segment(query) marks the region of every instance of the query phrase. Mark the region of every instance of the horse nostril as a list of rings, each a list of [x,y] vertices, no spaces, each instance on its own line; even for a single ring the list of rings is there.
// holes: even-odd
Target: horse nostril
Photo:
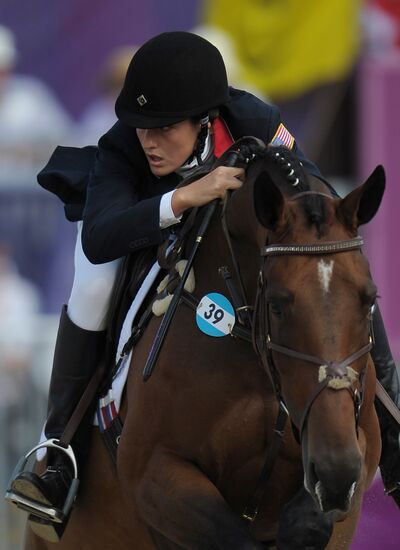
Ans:
[[[355,484],[358,482],[361,472],[361,458],[352,456],[345,461],[341,460],[340,462],[323,460],[313,467],[316,482],[321,484],[326,492],[339,495],[348,495],[354,491]]]

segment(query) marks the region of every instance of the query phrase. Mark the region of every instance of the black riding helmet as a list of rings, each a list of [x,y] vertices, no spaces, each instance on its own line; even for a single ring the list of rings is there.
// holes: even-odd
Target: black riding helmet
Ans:
[[[154,128],[167,126],[195,116],[200,116],[212,109],[227,102],[229,98],[227,78],[224,62],[218,49],[209,42],[196,34],[185,32],[165,32],[146,42],[135,54],[128,68],[123,88],[116,102],[116,115],[123,123],[136,128]]]

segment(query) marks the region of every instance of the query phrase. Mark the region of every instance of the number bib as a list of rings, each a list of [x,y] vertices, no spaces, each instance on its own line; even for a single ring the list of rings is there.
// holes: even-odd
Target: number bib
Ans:
[[[235,314],[233,306],[226,297],[218,293],[209,293],[201,299],[196,311],[196,321],[197,325],[202,332],[210,336],[217,337],[221,337],[230,334],[235,323]]]

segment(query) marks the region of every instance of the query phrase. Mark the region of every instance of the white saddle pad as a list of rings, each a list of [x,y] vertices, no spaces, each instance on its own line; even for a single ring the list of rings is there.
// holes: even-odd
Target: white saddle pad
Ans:
[[[100,400],[99,406],[94,419],[94,425],[99,425],[101,429],[105,429],[110,421],[115,417],[120,408],[122,394],[126,381],[132,355],[132,351],[124,357],[118,370],[114,377],[111,388],[106,396]],[[123,347],[130,337],[133,324],[138,311],[147,295],[161,269],[159,263],[155,262],[140,287],[130,307],[122,327],[116,354],[116,362],[119,360]]]

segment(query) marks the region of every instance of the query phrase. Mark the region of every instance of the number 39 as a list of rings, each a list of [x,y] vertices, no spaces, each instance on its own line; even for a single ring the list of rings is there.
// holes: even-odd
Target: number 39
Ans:
[[[224,311],[221,309],[217,309],[215,304],[211,303],[209,306],[209,311],[205,312],[204,314],[204,318],[208,320],[212,318],[213,316],[212,324],[215,324],[219,322],[223,319],[224,315]]]

